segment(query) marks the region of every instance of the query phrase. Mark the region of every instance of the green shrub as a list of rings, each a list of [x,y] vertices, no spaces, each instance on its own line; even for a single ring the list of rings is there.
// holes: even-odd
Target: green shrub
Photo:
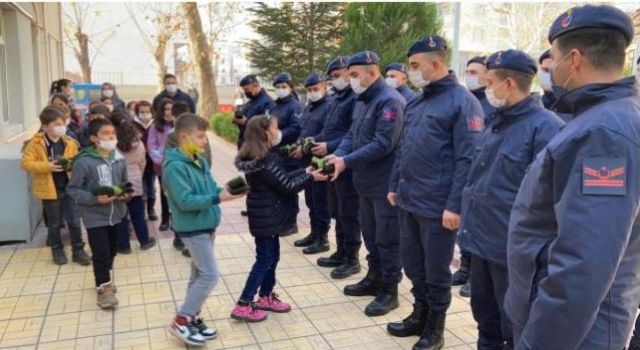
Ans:
[[[210,120],[211,128],[215,134],[230,142],[235,143],[237,142],[239,131],[238,127],[232,123],[234,117],[232,112],[221,112],[219,113],[215,113]]]

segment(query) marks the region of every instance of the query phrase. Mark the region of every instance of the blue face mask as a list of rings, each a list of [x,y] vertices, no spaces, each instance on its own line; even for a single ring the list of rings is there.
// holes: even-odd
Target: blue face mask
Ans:
[[[549,72],[551,79],[552,89],[553,93],[558,100],[563,96],[568,93],[566,86],[572,78],[574,73],[572,73],[566,81],[561,85],[556,83],[554,77],[553,72],[559,65],[563,63],[568,56],[570,52],[567,52],[559,62],[552,67],[549,68]]]

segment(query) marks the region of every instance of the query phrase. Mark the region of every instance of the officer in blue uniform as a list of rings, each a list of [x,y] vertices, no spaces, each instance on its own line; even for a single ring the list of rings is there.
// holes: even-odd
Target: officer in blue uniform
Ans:
[[[537,70],[535,60],[522,51],[508,50],[495,53],[487,59],[487,97],[496,110],[492,115],[491,121],[478,138],[466,185],[463,191],[460,232],[460,241],[471,254],[471,304],[474,317],[478,324],[479,335],[476,349],[485,350],[513,349],[512,330],[504,311],[503,304],[508,284],[507,267],[507,237],[510,212],[526,169],[535,157],[558,132],[563,123],[556,115],[545,109],[530,95],[531,85]]]
[[[412,349],[440,349],[444,343],[445,314],[451,303],[451,272],[449,267],[453,257],[456,239],[456,231],[460,222],[461,194],[471,161],[475,140],[484,127],[484,119],[480,103],[467,89],[460,84],[453,73],[448,69],[447,44],[443,38],[435,35],[425,37],[415,42],[408,51],[411,82],[422,89],[422,93],[408,104],[402,142],[398,149],[396,162],[389,182],[388,201],[399,208],[402,255],[405,272],[413,285],[412,291],[415,301],[413,313],[403,321],[388,324],[387,331],[394,336],[422,335]]]
[[[539,79],[540,85],[544,92],[541,100],[545,108],[552,110],[553,107],[557,99],[555,95],[553,94],[550,68],[551,70],[552,62],[549,48],[539,56],[538,62],[540,66]]]
[[[358,253],[361,246],[358,194],[354,188],[351,169],[346,169],[335,182],[328,182],[328,191],[329,205],[332,216],[336,221],[336,239],[337,251],[330,256],[318,259],[318,265],[324,267],[335,267],[330,276],[335,279],[343,279],[361,271],[361,267],[359,262]],[[349,85],[349,75],[347,67],[350,56],[339,56],[330,62],[327,68],[327,75],[331,77],[333,88],[337,91],[333,96],[333,102],[316,146],[311,150],[315,155],[322,157],[334,153],[340,143],[349,130],[352,124],[352,115],[356,101],[356,95]]]
[[[509,270],[509,285],[505,301],[505,309],[513,325],[515,349],[623,349],[631,330],[640,300],[640,187],[640,99],[635,79],[624,75],[625,51],[633,39],[634,26],[630,17],[619,9],[607,6],[586,5],[570,9],[559,16],[552,24],[548,37],[551,44],[552,74],[559,112],[571,114],[572,118],[536,157],[523,179],[511,213],[508,236],[507,259]]]
[[[294,242],[294,246],[306,246],[303,250],[303,254],[316,254],[330,250],[328,239],[328,234],[331,219],[327,197],[327,188],[326,183],[320,182],[312,182],[305,189],[305,201],[309,211],[311,227],[311,232],[306,238]],[[327,114],[331,106],[331,98],[327,96],[327,86],[325,77],[319,73],[312,73],[304,80],[304,85],[307,91],[308,104],[303,111],[300,121],[302,127],[301,138],[305,139],[310,137],[316,139],[320,137],[320,134],[324,126]],[[310,165],[311,155],[304,155],[301,146],[291,155],[297,159],[301,159],[303,164]]]
[[[244,95],[248,98],[248,102],[242,106],[243,118],[234,118],[233,122],[239,127],[240,131],[238,138],[238,149],[240,148],[244,140],[244,129],[248,120],[254,116],[267,114],[275,105],[274,101],[260,85],[255,75],[251,74],[242,78],[239,84],[243,91]]]
[[[412,89],[407,86],[407,78],[406,66],[401,63],[394,62],[388,65],[385,69],[386,80],[385,81],[389,86],[396,89],[404,98],[407,103],[413,98],[416,94]]]
[[[362,233],[368,253],[367,257],[369,268],[366,278],[355,284],[346,286],[343,293],[352,296],[374,295],[375,299],[365,308],[365,314],[369,316],[383,315],[398,307],[398,284],[402,279],[397,212],[385,199],[389,177],[395,158],[395,150],[401,129],[401,124],[404,116],[405,100],[397,91],[387,85],[381,75],[377,53],[369,51],[363,51],[352,56],[348,64],[351,88],[358,95],[353,114],[353,122],[349,131],[342,141],[330,161],[336,168],[331,180],[336,181],[347,168],[353,169],[353,182],[359,196]]]

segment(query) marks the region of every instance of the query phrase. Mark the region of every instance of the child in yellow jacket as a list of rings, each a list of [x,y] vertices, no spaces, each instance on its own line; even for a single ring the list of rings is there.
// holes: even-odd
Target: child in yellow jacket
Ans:
[[[61,236],[61,229],[64,219],[69,227],[72,249],[72,260],[82,265],[89,265],[92,259],[83,251],[84,243],[81,236],[80,221],[74,200],[66,193],[66,187],[70,178],[71,162],[78,153],[79,147],[76,141],[66,135],[66,128],[63,109],[53,106],[48,106],[40,113],[41,130],[25,145],[21,164],[22,168],[32,175],[32,189],[34,197],[41,200],[44,212],[47,218],[47,225],[54,263],[60,265],[67,263],[67,258],[64,251]]]

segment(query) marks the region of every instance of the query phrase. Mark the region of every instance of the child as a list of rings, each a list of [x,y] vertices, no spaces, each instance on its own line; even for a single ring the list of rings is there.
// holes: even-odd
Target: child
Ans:
[[[155,211],[156,196],[155,198],[155,187],[156,175],[154,171],[153,163],[147,148],[146,157],[146,166],[143,175],[143,193],[146,200],[147,216],[149,221],[154,221],[159,220]],[[141,137],[142,142],[147,146],[148,134],[148,130],[153,121],[153,114],[151,105],[148,101],[144,100],[138,102],[135,107],[135,112],[134,123]]]
[[[136,104],[137,106],[137,101],[130,101],[126,103],[126,108],[127,116],[128,114],[130,121],[131,119],[132,121],[136,114],[135,109]]]
[[[102,97],[101,99],[100,97],[100,102],[106,106],[108,108],[109,112],[113,112],[115,109],[114,101],[113,98],[109,97]]]
[[[179,144],[178,148],[167,149],[162,170],[169,204],[173,214],[173,228],[182,238],[184,243],[191,253],[191,274],[184,302],[170,327],[170,332],[187,344],[195,346],[202,346],[207,339],[212,339],[217,336],[216,331],[206,326],[199,315],[206,299],[217,283],[218,273],[214,252],[214,232],[220,221],[219,202],[242,197],[232,195],[218,187],[211,175],[209,165],[201,155],[207,138],[206,132],[208,125],[206,120],[194,114],[188,113],[182,115],[177,121],[175,130]]]
[[[291,172],[285,170],[283,161],[277,152],[272,151],[272,147],[278,143],[279,133],[277,119],[269,116],[256,116],[250,119],[245,130],[245,141],[238,153],[235,166],[245,174],[250,190],[247,197],[247,208],[250,233],[255,237],[256,251],[256,259],[237,304],[231,314],[231,318],[251,322],[258,322],[267,318],[265,311],[280,312],[289,312],[292,306],[279,300],[273,291],[276,281],[275,273],[280,254],[279,236],[291,229],[296,222],[295,203],[298,199],[297,193],[305,188],[312,180],[323,181],[328,178],[320,174],[320,170],[311,173],[309,169],[302,169]],[[260,288],[258,304],[254,304],[253,299]]]
[[[66,190],[70,175],[66,168],[55,163],[60,158],[71,159],[77,155],[79,146],[76,141],[66,135],[66,130],[63,110],[54,106],[48,106],[41,113],[39,117],[42,131],[38,133],[26,144],[21,164],[23,169],[31,173],[33,178],[33,185],[32,190],[35,197],[41,200],[47,222],[48,232],[54,263],[58,265],[67,264],[67,259],[63,247],[61,236],[61,229],[64,219],[69,227],[72,249],[72,260],[82,265],[90,265],[90,259],[83,250],[84,244],[81,235],[81,227],[75,203]]]
[[[111,278],[111,272],[118,242],[118,226],[126,215],[127,208],[124,201],[129,198],[126,194],[122,196],[94,195],[91,191],[102,186],[112,186],[125,184],[127,180],[126,166],[125,159],[115,152],[117,143],[115,127],[108,119],[94,119],[89,124],[88,128],[89,138],[92,146],[86,148],[79,153],[73,164],[73,175],[68,186],[68,192],[77,201],[84,224],[87,229],[90,245],[93,257],[93,266],[95,281],[97,289],[97,305],[104,309],[114,308],[119,303],[115,295],[116,290]]]
[[[146,166],[146,150],[135,127],[129,120],[128,113],[118,110],[111,114],[109,118],[116,128],[116,133],[118,141],[117,146],[118,151],[123,155],[126,161],[128,181],[132,183],[134,192],[131,194],[132,198],[127,202],[127,206],[141,250],[147,250],[155,246],[156,242],[153,237],[149,237],[149,233],[145,218],[145,208],[143,199],[142,180],[144,170]],[[119,228],[119,240],[118,253],[127,254],[131,253],[129,229],[129,220],[125,217]]]

